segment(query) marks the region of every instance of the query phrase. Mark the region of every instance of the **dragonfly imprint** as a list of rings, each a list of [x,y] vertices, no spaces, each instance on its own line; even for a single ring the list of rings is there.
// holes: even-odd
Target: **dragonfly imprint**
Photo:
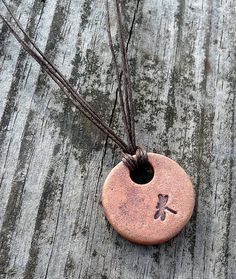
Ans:
[[[154,216],[154,219],[156,219],[160,218],[161,221],[164,221],[166,217],[166,212],[168,211],[173,214],[177,214],[177,211],[176,211],[172,209],[167,206],[166,205],[168,201],[168,195],[165,195],[159,194],[158,197],[159,200],[156,207],[157,209],[157,210]]]

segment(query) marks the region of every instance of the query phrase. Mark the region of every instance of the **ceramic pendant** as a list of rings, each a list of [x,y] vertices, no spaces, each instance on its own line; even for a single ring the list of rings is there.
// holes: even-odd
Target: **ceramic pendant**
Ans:
[[[133,182],[130,176],[130,172],[123,162],[114,167],[108,176],[104,184],[102,194],[102,202],[105,214],[108,220],[115,230],[124,238],[132,242],[145,245],[152,245],[165,242],[177,235],[187,223],[192,215],[195,203],[195,193],[190,179],[184,170],[174,161],[162,155],[152,153],[148,153],[148,159],[154,170],[154,175],[152,179],[149,183],[141,185]]]

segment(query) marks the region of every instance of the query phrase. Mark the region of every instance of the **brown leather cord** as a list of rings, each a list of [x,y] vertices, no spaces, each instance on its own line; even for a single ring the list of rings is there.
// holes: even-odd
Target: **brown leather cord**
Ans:
[[[143,166],[147,166],[149,164],[148,161],[148,157],[147,153],[144,148],[140,147],[137,147],[136,151],[135,156],[129,155],[131,154],[124,153],[123,156],[122,160],[123,162],[129,169],[131,171],[142,168]]]
[[[106,9],[107,23],[107,27],[108,39],[111,52],[112,56],[113,63],[115,67],[115,69],[118,85],[118,91],[123,120],[126,132],[128,143],[129,148],[130,146],[130,154],[134,154],[135,152],[135,147],[134,149],[132,145],[131,132],[131,127],[130,122],[126,113],[125,108],[123,96],[121,88],[121,83],[122,73],[119,73],[119,70],[116,58],[115,53],[114,47],[111,34],[110,21],[110,17],[108,0],[106,0]]]
[[[26,51],[40,64],[49,75],[59,86],[62,90],[71,100],[76,107],[92,122],[109,137],[125,152],[129,152],[129,149],[125,142],[118,136],[116,134],[112,129],[105,124],[103,122],[100,118],[88,103],[80,96],[78,92],[76,92],[55,66],[52,65],[52,64],[37,47],[23,29],[16,18],[11,11],[7,5],[4,0],[2,0],[5,6],[19,29],[24,35],[24,40],[20,37],[14,27],[1,15],[0,16],[5,23],[7,25],[11,32]]]
[[[108,0],[106,0],[107,27],[109,43],[112,55],[113,62],[115,66],[115,68],[118,84],[118,89],[120,104],[122,110],[123,118],[125,124],[128,141],[128,145],[131,152],[127,153],[123,153],[123,163],[131,170],[135,169],[148,164],[148,157],[146,151],[142,148],[136,146],[134,118],[134,111],[130,73],[128,65],[128,61],[127,56],[124,39],[123,29],[119,1],[115,0],[115,4],[117,17],[117,21],[119,37],[119,43],[121,54],[122,66],[122,70],[120,74],[119,71],[118,66],[115,55],[114,47],[111,34],[110,21],[109,5]],[[124,87],[125,99],[123,96],[121,89],[121,78],[123,76]],[[135,154],[137,156],[131,156]]]
[[[136,149],[135,135],[135,131],[134,122],[135,124],[134,117],[134,110],[132,94],[132,89],[131,82],[130,73],[128,65],[128,61],[127,56],[124,40],[122,21],[119,2],[118,0],[115,0],[116,5],[117,21],[118,25],[119,41],[121,52],[122,64],[123,76],[125,92],[125,97],[127,112],[127,114],[130,120],[131,134],[131,141],[134,149],[135,147]]]
[[[110,21],[108,0],[106,0],[107,20],[109,44],[111,49],[112,57],[115,66],[116,74],[118,81],[118,90],[120,102],[128,143],[127,145],[109,126],[107,126],[95,111],[82,97],[69,83],[60,72],[45,56],[30,38],[24,30],[4,0],[2,0],[3,3],[14,21],[16,26],[14,26],[4,17],[0,13],[0,16],[11,32],[22,46],[38,63],[57,84],[61,88],[63,92],[82,113],[95,125],[118,145],[122,149],[124,156],[123,161],[127,167],[131,170],[148,162],[147,154],[143,149],[136,147],[134,123],[134,113],[132,97],[132,91],[130,75],[128,67],[127,56],[125,47],[119,3],[117,0],[115,0],[117,15],[118,30],[120,39],[119,41],[122,57],[122,72],[119,73],[118,65],[116,59],[110,28]],[[123,75],[125,98],[123,98],[121,87],[121,79]],[[135,157],[131,156],[135,154],[137,155]],[[21,31],[21,35],[17,34]],[[15,27],[19,29],[17,31]]]

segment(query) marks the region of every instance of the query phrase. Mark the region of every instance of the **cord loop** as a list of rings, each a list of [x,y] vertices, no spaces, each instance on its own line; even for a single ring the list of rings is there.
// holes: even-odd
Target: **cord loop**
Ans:
[[[134,171],[135,169],[139,169],[143,167],[148,165],[148,156],[146,151],[143,147],[139,147],[139,145],[136,150],[135,155],[132,155],[127,153],[123,153],[123,157],[122,160],[123,162],[130,171]]]

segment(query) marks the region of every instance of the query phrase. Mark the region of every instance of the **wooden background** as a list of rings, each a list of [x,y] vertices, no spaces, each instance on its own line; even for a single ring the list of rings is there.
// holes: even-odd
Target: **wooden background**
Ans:
[[[118,236],[105,220],[100,202],[101,188],[105,178],[111,169],[121,158],[120,151],[72,106],[55,84],[41,71],[39,66],[23,51],[4,24],[0,23],[0,252],[0,278],[29,279],[34,278],[61,279],[65,278],[102,279],[189,279],[216,279],[236,278],[236,177],[235,166],[236,152],[235,148],[236,32],[236,0],[134,0],[122,2],[122,12],[125,18],[126,38],[130,37],[128,54],[131,68],[135,99],[136,122],[138,143],[148,150],[167,155],[179,162],[188,172],[196,188],[197,198],[195,213],[187,227],[174,239],[163,245],[144,247],[132,244]],[[8,2],[26,30],[50,59],[105,119],[122,135],[123,129],[116,93],[117,86],[105,29],[105,0],[13,0]],[[116,35],[115,12],[112,8],[112,34]],[[0,13],[7,15],[1,2]]]

